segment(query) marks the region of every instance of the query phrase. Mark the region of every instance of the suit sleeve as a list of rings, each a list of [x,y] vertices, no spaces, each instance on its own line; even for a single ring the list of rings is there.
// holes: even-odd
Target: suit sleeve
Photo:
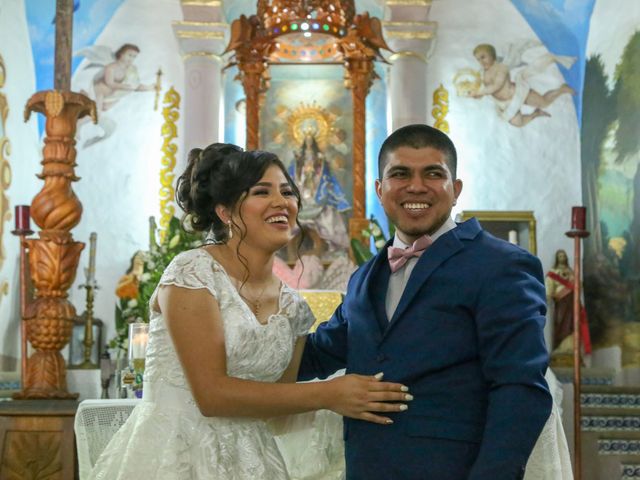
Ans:
[[[344,303],[338,307],[329,321],[320,325],[316,331],[308,335],[306,341],[297,379],[301,381],[317,378],[324,379],[338,370],[346,367],[347,359],[347,322],[344,313]]]
[[[488,384],[489,392],[487,417],[479,453],[469,476],[470,480],[522,479],[528,458],[541,431],[551,412],[552,400],[544,377],[548,363],[548,354],[543,336],[546,308],[542,269],[538,259],[524,252],[514,252],[506,258],[508,264],[486,269],[492,272],[483,284],[477,301],[476,324],[480,357],[483,373]]]

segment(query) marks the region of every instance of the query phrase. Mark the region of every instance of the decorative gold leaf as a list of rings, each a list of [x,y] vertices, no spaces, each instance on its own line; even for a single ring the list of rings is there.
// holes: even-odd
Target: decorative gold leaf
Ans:
[[[47,117],[57,117],[61,113],[64,108],[65,102],[64,98],[61,93],[55,90],[51,90],[46,93],[45,98],[45,110]]]

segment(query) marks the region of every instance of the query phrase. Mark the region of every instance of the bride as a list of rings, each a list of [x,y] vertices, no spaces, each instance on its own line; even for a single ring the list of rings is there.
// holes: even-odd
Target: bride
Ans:
[[[178,181],[177,198],[195,230],[214,232],[215,244],[181,253],[168,265],[150,302],[151,314],[143,399],[104,450],[89,478],[114,480],[121,479],[191,480],[200,479],[289,479],[285,464],[265,419],[326,408],[338,414],[385,425],[392,421],[383,414],[406,410],[410,397],[405,386],[381,381],[381,376],[344,375],[325,382],[295,384],[305,335],[314,320],[309,307],[295,291],[282,284],[272,273],[274,254],[292,238],[300,203],[300,194],[280,160],[270,152],[244,151],[234,145],[214,144],[203,150],[191,150],[187,169]]]

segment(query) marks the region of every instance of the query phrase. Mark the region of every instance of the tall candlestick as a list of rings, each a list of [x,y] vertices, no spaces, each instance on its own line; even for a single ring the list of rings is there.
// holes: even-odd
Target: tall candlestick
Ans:
[[[586,207],[580,206],[573,206],[572,209],[572,217],[571,230],[585,230],[586,224]]]
[[[93,231],[90,235],[90,242],[89,261],[89,265],[87,273],[87,283],[92,283],[95,279],[95,271],[96,253],[97,233]]]

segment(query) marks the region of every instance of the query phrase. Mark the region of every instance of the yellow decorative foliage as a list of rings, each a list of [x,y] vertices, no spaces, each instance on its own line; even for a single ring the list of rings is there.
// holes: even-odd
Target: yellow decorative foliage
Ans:
[[[4,227],[4,223],[9,221],[11,218],[9,203],[9,199],[6,194],[11,184],[12,177],[10,164],[7,157],[11,154],[11,146],[9,140],[5,135],[6,129],[6,122],[9,112],[8,100],[4,94],[0,93],[0,269],[2,268],[6,255],[5,249],[2,243],[5,236],[3,235]],[[0,55],[0,88],[4,87],[6,77],[6,73],[3,59]]]
[[[164,105],[162,112],[165,121],[162,126],[161,133],[163,137],[162,151],[163,155],[161,162],[162,167],[160,171],[160,217],[159,221],[160,233],[160,243],[164,242],[169,223],[175,212],[175,207],[173,203],[175,196],[175,191],[173,184],[175,177],[174,170],[176,162],[177,145],[172,141],[178,137],[177,126],[177,122],[179,118],[180,96],[178,92],[172,87],[164,95],[163,101]]]
[[[446,119],[449,109],[449,92],[441,85],[433,92],[433,102],[432,115],[435,120],[434,127],[448,134],[450,131],[449,125]]]

